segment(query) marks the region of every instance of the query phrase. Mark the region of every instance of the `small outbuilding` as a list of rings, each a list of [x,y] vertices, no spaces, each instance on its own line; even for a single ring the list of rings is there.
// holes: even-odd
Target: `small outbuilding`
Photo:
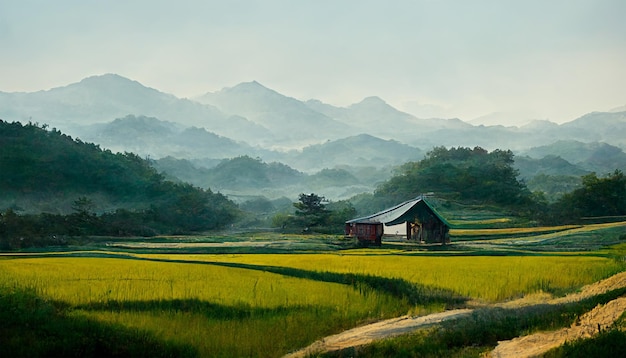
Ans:
[[[351,220],[345,223],[345,232],[346,236],[356,237],[363,244],[368,244],[381,245],[384,232],[383,226],[388,226],[406,223],[406,236],[407,240],[415,240],[421,243],[440,243],[444,245],[449,242],[449,224],[421,195],[417,198],[407,201],[396,206],[379,212],[372,215]]]

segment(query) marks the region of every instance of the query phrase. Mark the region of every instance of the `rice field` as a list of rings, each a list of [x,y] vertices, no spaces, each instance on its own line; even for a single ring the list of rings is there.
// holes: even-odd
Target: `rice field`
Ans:
[[[605,251],[592,253],[542,253],[518,255],[511,251],[501,257],[456,251],[432,252],[417,250],[406,251],[390,248],[340,250],[319,252],[203,254],[108,252],[47,253],[34,256],[0,256],[0,299],[4,290],[27,289],[46,302],[52,303],[69,318],[86,319],[118,330],[122,328],[172,344],[176,347],[188,347],[201,357],[277,357],[305,346],[322,337],[369,322],[407,314],[420,315],[473,303],[504,301],[538,293],[560,295],[624,270],[623,248],[617,245],[618,260]],[[541,237],[554,228],[529,231]]]
[[[527,293],[546,292],[559,294],[609,276],[623,269],[623,265],[613,260],[600,257],[575,255],[523,256],[434,256],[390,250],[381,253],[364,250],[352,250],[336,254],[307,254],[289,255],[275,254],[215,255],[147,255],[148,257],[216,262],[241,263],[261,266],[280,266],[315,271],[371,275],[390,278],[399,278],[421,286],[434,287],[446,289],[468,298],[492,302],[515,298]]]
[[[156,262],[126,259],[43,257],[0,259],[0,286],[18,286],[33,289],[39,296],[49,300],[59,301],[72,307],[72,315],[80,315],[113,324],[150,331],[162,339],[192,345],[204,356],[276,356],[298,348],[324,335],[353,326],[363,321],[384,318],[407,312],[411,308],[407,303],[380,292],[364,292],[347,285],[302,279],[255,270],[232,268],[204,264]]]
[[[38,295],[47,299],[63,302],[73,307],[72,315],[81,315],[103,322],[151,332],[161,339],[193,346],[204,356],[278,356],[305,345],[320,337],[364,322],[412,312],[420,312],[420,308],[379,291],[360,290],[348,285],[287,276],[264,271],[264,266],[287,267],[311,271],[359,274],[403,279],[417,285],[444,288],[473,299],[496,301],[540,291],[565,291],[605,277],[621,268],[618,264],[608,259],[584,256],[562,257],[437,257],[403,254],[389,250],[378,255],[364,250],[355,250],[340,254],[152,255],[147,256],[163,260],[192,260],[188,263],[108,258],[16,258],[0,260],[0,281],[3,286],[19,285],[34,288]],[[231,267],[200,263],[203,261],[255,265],[259,269]]]

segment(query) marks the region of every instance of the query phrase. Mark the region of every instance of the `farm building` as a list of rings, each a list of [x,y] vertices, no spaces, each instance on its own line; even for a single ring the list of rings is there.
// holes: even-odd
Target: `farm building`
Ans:
[[[406,240],[415,240],[421,243],[438,243],[445,244],[449,242],[449,225],[447,221],[433,209],[423,197],[418,197],[372,215],[351,220],[346,222],[345,227],[345,235],[355,237],[364,244],[370,244],[381,245],[384,232],[383,226],[388,226],[406,223]]]

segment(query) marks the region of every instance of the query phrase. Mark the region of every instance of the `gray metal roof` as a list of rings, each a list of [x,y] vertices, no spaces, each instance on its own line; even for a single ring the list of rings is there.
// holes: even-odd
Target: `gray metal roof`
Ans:
[[[424,200],[423,195],[393,207],[368,216],[354,219],[346,222],[347,223],[354,223],[377,224],[381,223],[387,225],[392,225],[407,221],[403,216],[408,213],[419,204],[420,205],[425,205],[429,210],[433,214],[446,225],[450,226],[448,222],[438,213]]]

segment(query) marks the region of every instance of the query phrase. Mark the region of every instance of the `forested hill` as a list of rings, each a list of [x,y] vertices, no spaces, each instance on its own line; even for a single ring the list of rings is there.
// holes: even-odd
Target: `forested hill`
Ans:
[[[56,130],[49,131],[36,125],[0,122],[0,165],[3,174],[0,178],[0,188],[4,192],[11,192],[24,194],[39,193],[51,196],[67,193],[90,194],[97,193],[104,194],[115,201],[141,200],[149,197],[164,184],[162,178],[148,163],[132,153],[114,154],[107,150],[101,150],[99,146],[72,138]]]
[[[195,231],[220,227],[231,223],[237,212],[236,205],[220,194],[194,187],[188,184],[174,183],[166,180],[145,160],[132,153],[117,154],[63,134],[55,129],[49,130],[34,124],[8,123],[0,120],[0,207],[0,211],[35,215],[42,212],[57,215],[63,215],[80,212],[96,216],[127,210],[141,220],[142,225],[150,224],[157,232]]]

